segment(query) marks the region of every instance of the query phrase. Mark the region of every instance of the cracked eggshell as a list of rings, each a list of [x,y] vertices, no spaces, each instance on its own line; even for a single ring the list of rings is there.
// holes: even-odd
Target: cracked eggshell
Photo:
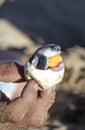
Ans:
[[[28,81],[31,77],[32,78],[36,80],[36,83],[37,81],[40,86],[40,88],[38,89],[43,90],[49,88],[56,85],[61,81],[62,81],[62,80],[64,73],[64,67],[62,70],[58,71],[54,71],[50,69],[44,70],[36,69],[33,65],[29,63],[29,61],[25,64],[24,68],[25,76]]]

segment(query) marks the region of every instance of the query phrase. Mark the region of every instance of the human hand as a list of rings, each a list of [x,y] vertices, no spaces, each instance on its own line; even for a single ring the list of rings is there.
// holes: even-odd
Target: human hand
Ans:
[[[18,97],[12,101],[10,101],[6,107],[5,111],[7,118],[7,119],[20,125],[21,126],[28,126],[39,127],[43,125],[47,117],[47,114],[49,109],[52,105],[54,101],[55,97],[55,89],[56,88],[52,87],[44,91],[40,92],[38,90],[38,84],[33,80],[29,80],[31,81],[28,81],[23,90],[21,94],[22,95]],[[10,82],[14,82],[18,83],[19,82],[23,82],[25,81],[24,74],[24,70],[23,66],[20,65],[15,63],[0,63],[0,79],[1,81]]]

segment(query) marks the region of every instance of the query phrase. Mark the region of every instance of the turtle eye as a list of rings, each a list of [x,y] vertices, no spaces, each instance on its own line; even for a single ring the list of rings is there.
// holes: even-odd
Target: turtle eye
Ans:
[[[38,60],[36,67],[38,69],[44,70],[48,68],[47,61],[47,57],[43,55],[39,55]]]
[[[60,52],[61,51],[61,47],[58,45],[52,45],[51,48],[52,50]]]

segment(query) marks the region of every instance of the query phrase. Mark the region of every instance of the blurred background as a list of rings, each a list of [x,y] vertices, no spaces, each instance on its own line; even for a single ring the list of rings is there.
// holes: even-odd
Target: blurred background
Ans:
[[[62,54],[64,59],[66,71],[65,70],[65,75],[63,80],[58,86],[56,92],[56,100],[52,108],[50,109],[47,122],[46,121],[45,127],[41,129],[44,130],[84,130],[85,128],[85,1],[83,0],[47,0],[42,0],[44,1],[38,0],[35,1],[31,0],[0,0],[0,62],[4,61],[6,62],[11,61],[15,61],[21,64],[24,64],[30,55],[32,55],[35,50],[43,44],[48,43],[56,43],[60,45],[62,49]],[[14,90],[17,90],[16,89],[18,85],[18,91],[20,92],[23,86],[23,84],[19,85],[11,83],[7,84],[7,83],[0,82],[0,89],[7,94],[8,97],[13,98],[17,95]]]

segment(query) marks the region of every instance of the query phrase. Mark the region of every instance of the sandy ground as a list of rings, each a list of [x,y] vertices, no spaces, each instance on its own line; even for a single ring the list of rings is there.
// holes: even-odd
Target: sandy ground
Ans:
[[[84,130],[85,128],[85,47],[85,28],[84,26],[85,22],[84,13],[85,15],[84,1],[81,2],[77,1],[73,1],[69,3],[67,0],[64,1],[65,3],[62,3],[63,1],[55,0],[51,1],[41,1],[41,2],[37,0],[36,3],[32,0],[27,1],[25,0],[0,0],[0,50],[14,51],[14,53],[18,53],[18,58],[16,59],[20,61],[19,54],[22,55],[24,54],[29,57],[40,45],[46,42],[50,42],[57,41],[61,46],[63,51],[62,56],[63,54],[66,69],[64,78],[61,84],[59,84],[56,90],[56,100],[53,106],[50,110],[49,113],[49,117],[44,127],[39,130]],[[0,129],[3,130],[24,130],[25,128],[15,128],[10,124],[4,123],[6,124],[0,124]],[[25,129],[28,130],[33,130],[33,128],[27,128]],[[2,57],[0,54],[0,59],[2,59]],[[4,58],[6,59],[5,55]],[[76,11],[75,9],[76,6]]]

